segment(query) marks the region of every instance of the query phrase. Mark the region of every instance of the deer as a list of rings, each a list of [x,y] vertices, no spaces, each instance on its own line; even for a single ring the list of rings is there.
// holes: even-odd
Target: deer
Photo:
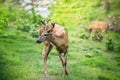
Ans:
[[[42,26],[39,30],[39,37],[36,42],[37,43],[42,43],[44,44],[43,51],[43,57],[44,69],[44,73],[45,77],[46,77],[50,76],[48,75],[47,64],[46,64],[48,56],[53,47],[55,47],[57,51],[59,57],[62,63],[62,65],[64,69],[64,74],[63,74],[65,77],[68,76],[67,67],[66,69],[67,61],[68,47],[68,34],[64,29],[63,27],[57,24],[53,23],[47,23],[47,24],[43,21],[39,21],[45,26]]]
[[[91,22],[91,23],[88,29],[87,29],[89,37],[88,35],[89,38],[90,36],[90,34],[93,30],[94,34],[94,38],[96,39],[100,39],[99,38],[97,34],[99,31],[103,33],[106,38],[108,38],[107,29],[108,31],[108,26],[107,22],[101,21],[95,21]]]

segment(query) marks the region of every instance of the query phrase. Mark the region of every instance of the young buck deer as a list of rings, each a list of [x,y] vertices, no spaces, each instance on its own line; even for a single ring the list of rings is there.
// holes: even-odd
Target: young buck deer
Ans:
[[[95,32],[94,33],[94,38],[99,39],[98,35],[97,34],[99,31],[103,33],[107,39],[108,37],[107,32],[108,28],[108,24],[106,22],[100,21],[93,21],[90,25],[88,29],[88,35],[90,36],[91,31]]]
[[[61,26],[54,23],[45,24],[45,22],[43,21],[40,22],[45,26],[43,27],[41,27],[39,31],[39,34],[40,36],[36,42],[38,43],[42,43],[43,41],[44,45],[43,53],[44,67],[44,74],[47,78],[48,76],[48,72],[46,62],[47,62],[47,58],[49,54],[53,47],[54,46],[55,46],[61,61],[62,61],[62,65],[64,68],[64,76],[67,76],[68,74],[66,67],[67,63],[67,59],[68,45],[68,37],[67,33]],[[61,54],[64,53],[63,55]]]

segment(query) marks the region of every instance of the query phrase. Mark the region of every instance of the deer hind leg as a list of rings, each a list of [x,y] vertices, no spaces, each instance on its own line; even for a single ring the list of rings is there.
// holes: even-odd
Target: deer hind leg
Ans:
[[[46,62],[47,64],[47,58],[49,54],[49,53],[51,50],[53,46],[52,45],[48,43],[44,43],[44,47],[43,56],[44,70],[44,74],[47,78],[48,76],[48,72]]]
[[[62,54],[60,53],[59,52],[59,56],[62,63],[62,65],[64,68],[64,76],[67,76],[68,74],[66,67],[67,63],[67,52],[66,51],[62,57]]]
[[[107,31],[102,31],[102,32],[107,40],[108,36]]]
[[[64,53],[64,58],[63,62],[64,66],[64,76],[68,75],[67,68],[66,70],[67,60],[67,53],[68,52]]]

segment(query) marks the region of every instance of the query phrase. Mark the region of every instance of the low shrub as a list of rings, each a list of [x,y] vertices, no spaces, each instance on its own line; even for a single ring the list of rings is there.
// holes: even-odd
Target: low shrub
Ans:
[[[17,29],[22,31],[25,32],[29,32],[31,28],[31,25],[29,24],[22,24],[24,25],[19,24],[21,25],[17,27]]]
[[[114,43],[112,39],[110,37],[106,42],[106,46],[107,50],[113,51],[114,49]]]
[[[8,15],[9,15],[7,11],[7,8],[4,8],[1,4],[0,6],[0,29],[3,30],[8,26],[8,19],[9,19]]]
[[[83,33],[83,34],[80,35],[80,38],[84,39],[88,39],[88,36],[87,35]]]
[[[30,34],[30,36],[37,38],[38,36],[38,32],[36,31],[31,31]]]
[[[85,56],[91,58],[89,57],[97,56],[101,56],[102,54],[102,50],[101,52],[100,48],[90,48],[88,49],[84,49],[86,53]]]

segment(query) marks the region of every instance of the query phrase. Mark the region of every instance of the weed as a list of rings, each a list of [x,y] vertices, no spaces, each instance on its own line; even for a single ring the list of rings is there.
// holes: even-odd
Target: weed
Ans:
[[[99,33],[97,34],[99,38],[100,41],[103,40],[103,34],[101,32],[97,32]]]
[[[107,50],[113,51],[114,49],[114,43],[112,39],[110,37],[106,42],[106,46]]]
[[[83,33],[83,34],[80,35],[80,38],[84,39],[88,39],[88,36],[87,35]]]

